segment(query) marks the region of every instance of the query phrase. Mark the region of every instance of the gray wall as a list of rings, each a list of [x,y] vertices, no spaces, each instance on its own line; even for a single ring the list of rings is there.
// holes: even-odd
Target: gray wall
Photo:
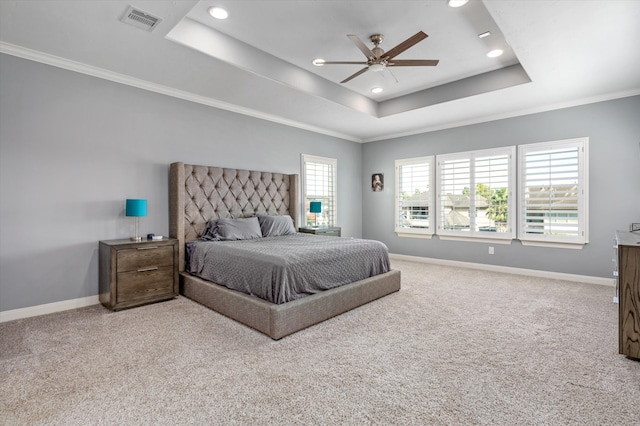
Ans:
[[[175,161],[299,174],[301,153],[338,158],[338,220],[345,236],[374,238],[385,242],[394,253],[606,277],[611,276],[612,238],[615,229],[626,229],[631,221],[640,222],[640,96],[362,145],[200,105],[6,55],[0,55],[0,311],[96,295],[98,291],[97,241],[104,239],[127,238],[132,232],[132,219],[124,217],[124,199],[135,197],[148,198],[150,215],[141,219],[141,233],[168,234],[168,164]],[[394,159],[568,138],[590,136],[590,244],[582,250],[547,249],[521,246],[516,242],[508,246],[497,245],[495,256],[487,255],[487,244],[398,238],[393,231]],[[369,179],[373,172],[385,173],[385,191],[372,194]]]
[[[363,237],[385,241],[392,253],[426,257],[601,277],[612,277],[613,237],[616,229],[628,230],[630,222],[640,222],[640,95],[616,100],[433,132],[390,140],[364,144],[363,149]],[[581,250],[524,246],[516,241],[509,245],[495,245],[495,255],[488,255],[488,243],[443,241],[435,237],[431,240],[398,237],[394,232],[394,192],[395,178],[394,163],[396,159],[574,138],[589,136],[589,243]],[[378,193],[368,190],[371,173],[383,172],[385,176],[385,191]]]
[[[338,188],[339,222],[345,236],[361,237],[361,145],[355,143],[212,108],[6,55],[0,56],[0,311],[98,295],[98,240],[126,238],[132,234],[132,218],[124,217],[124,199],[140,197],[148,199],[148,216],[140,220],[140,232],[168,235],[168,165],[173,161],[300,174],[300,153],[338,158]]]

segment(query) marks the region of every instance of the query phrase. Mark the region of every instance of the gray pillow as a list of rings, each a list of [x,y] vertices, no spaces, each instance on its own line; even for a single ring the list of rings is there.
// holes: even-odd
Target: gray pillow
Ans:
[[[296,232],[291,216],[287,215],[278,215],[274,216],[258,216],[259,221],[262,234],[263,237],[268,237],[295,234]]]
[[[201,236],[201,240],[210,241],[214,241],[219,239],[218,234],[217,236],[218,230],[218,219],[216,219],[208,222]]]
[[[219,240],[227,241],[234,240],[241,240],[257,238],[262,238],[262,232],[257,217],[250,217],[248,218],[238,218],[234,219],[228,218],[222,218],[217,221],[217,235]]]

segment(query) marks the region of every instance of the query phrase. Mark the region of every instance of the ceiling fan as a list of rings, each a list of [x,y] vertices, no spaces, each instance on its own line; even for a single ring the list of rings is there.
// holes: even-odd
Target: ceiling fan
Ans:
[[[380,72],[385,70],[386,67],[409,66],[436,66],[440,60],[393,60],[396,56],[428,37],[428,35],[422,31],[420,31],[409,38],[386,52],[379,46],[385,37],[381,34],[374,34],[370,36],[370,41],[375,45],[371,50],[355,35],[347,35],[367,58],[367,62],[339,61],[318,61],[317,65],[350,64],[359,64],[366,65],[366,67],[353,74],[339,83],[345,83],[362,74],[368,71]]]

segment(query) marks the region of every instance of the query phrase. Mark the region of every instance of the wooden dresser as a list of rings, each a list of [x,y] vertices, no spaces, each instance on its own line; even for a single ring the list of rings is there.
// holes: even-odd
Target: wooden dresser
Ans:
[[[99,241],[99,301],[109,309],[116,310],[169,299],[176,297],[179,291],[178,268],[178,239],[166,239],[154,241],[145,240],[138,242],[127,239]]]
[[[628,357],[640,360],[640,235],[637,233],[618,231],[616,235],[618,279],[619,325],[619,353],[624,354]]]

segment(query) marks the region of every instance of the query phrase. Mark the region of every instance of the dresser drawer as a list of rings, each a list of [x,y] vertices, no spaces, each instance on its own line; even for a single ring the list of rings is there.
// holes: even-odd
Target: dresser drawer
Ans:
[[[174,267],[171,265],[167,266],[148,268],[141,268],[137,270],[126,272],[119,272],[117,275],[117,286],[116,303],[120,303],[138,299],[155,298],[156,296],[165,295],[173,293],[174,279]]]
[[[130,249],[118,250],[117,259],[117,268],[118,272],[136,271],[140,269],[172,265],[173,263],[173,246],[148,246]]]

